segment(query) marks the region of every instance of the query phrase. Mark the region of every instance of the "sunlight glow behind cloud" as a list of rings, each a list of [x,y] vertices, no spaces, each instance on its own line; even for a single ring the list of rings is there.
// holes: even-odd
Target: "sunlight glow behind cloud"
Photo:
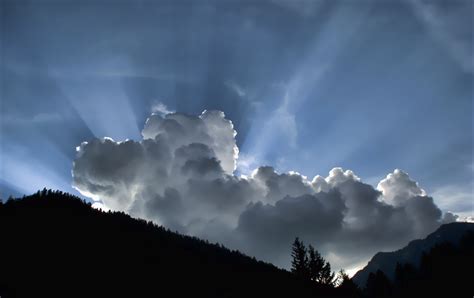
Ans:
[[[443,214],[430,197],[406,173],[397,169],[380,182],[377,190],[362,181],[353,171],[334,167],[327,177],[317,176],[311,179],[294,171],[280,173],[268,166],[257,167],[248,175],[236,175],[235,170],[239,159],[233,124],[220,111],[204,111],[200,116],[194,116],[177,113],[162,115],[154,114],[147,119],[142,134],[143,140],[117,142],[110,138],[96,139],[81,144],[73,168],[73,184],[76,189],[97,201],[96,207],[124,211],[132,215],[154,221],[174,230],[220,242],[285,267],[288,263],[287,249],[296,235],[314,244],[331,259],[336,267],[353,267],[379,250],[395,248],[414,238],[424,237],[443,223],[455,220],[456,216],[450,213]],[[256,161],[247,156],[240,168],[246,170]],[[354,241],[358,248],[353,250]]]

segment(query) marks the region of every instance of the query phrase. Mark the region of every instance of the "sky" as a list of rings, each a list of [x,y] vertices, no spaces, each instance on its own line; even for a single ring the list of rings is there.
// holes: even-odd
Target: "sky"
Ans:
[[[331,261],[347,268],[355,266],[377,249],[398,248],[412,237],[425,235],[435,224],[447,219],[437,212],[451,212],[463,218],[474,216],[473,107],[473,1],[371,0],[349,1],[231,1],[13,1],[5,0],[1,2],[0,129],[0,198],[28,194],[44,187],[68,191],[111,208],[164,223],[181,231],[219,241],[261,257],[268,248],[257,241],[266,232],[282,225],[275,233],[290,226],[285,236],[270,239],[273,246],[284,246],[296,232],[307,236],[307,241],[320,242],[320,248]],[[372,229],[375,223],[361,222],[360,201],[350,206],[350,198],[369,192],[371,210],[384,214],[397,214],[393,220],[416,214],[423,217],[419,228],[402,233],[390,224],[386,229],[403,235],[380,246],[370,245],[381,235]],[[324,227],[332,226],[337,232],[324,236],[321,230],[308,230],[303,223],[281,220],[290,209],[294,215],[307,209],[307,201],[317,212],[308,214],[309,221],[316,216],[327,221],[312,223]],[[349,222],[368,235],[365,253],[348,253],[333,235],[355,240],[357,233],[340,227]],[[225,204],[217,200],[205,208],[193,201],[182,210],[173,205],[173,197],[194,196],[190,190],[206,193],[209,198],[231,198]],[[227,240],[212,221],[222,221],[238,236]],[[284,267],[288,260],[283,257],[283,249],[276,249],[267,259]],[[421,211],[416,208],[419,197],[432,198],[432,202]],[[166,171],[185,164],[189,165],[176,175]],[[180,212],[187,212],[183,223],[176,220]],[[207,179],[224,182],[210,188]],[[319,174],[326,184],[312,180]],[[330,196],[340,197],[326,206]],[[287,197],[296,198],[298,204],[289,203]],[[270,228],[250,232],[254,226]],[[159,199],[148,207],[151,197]],[[204,143],[200,148],[188,142]],[[379,205],[380,199],[392,207]],[[126,161],[124,168],[116,165]]]

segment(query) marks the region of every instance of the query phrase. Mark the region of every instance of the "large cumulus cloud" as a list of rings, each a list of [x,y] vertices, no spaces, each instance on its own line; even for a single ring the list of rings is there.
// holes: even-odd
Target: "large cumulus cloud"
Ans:
[[[298,236],[317,247],[337,267],[350,267],[363,261],[379,250],[398,248],[413,238],[422,237],[431,232],[442,223],[456,220],[452,213],[443,214],[424,190],[404,172],[397,169],[380,182],[376,188],[366,184],[352,171],[335,168],[325,177],[317,175],[312,180],[296,172],[280,173],[268,165],[255,169],[250,176],[238,176],[234,174],[239,152],[235,140],[236,133],[231,122],[219,111],[205,111],[198,116],[175,113],[164,115],[154,114],[148,119],[142,132],[143,140],[118,142],[109,138],[97,139],[82,143],[77,149],[77,157],[73,166],[73,185],[83,194],[95,200],[103,207],[127,212],[133,216],[149,219],[174,230],[220,242],[286,268],[289,263],[289,248],[294,237]]]

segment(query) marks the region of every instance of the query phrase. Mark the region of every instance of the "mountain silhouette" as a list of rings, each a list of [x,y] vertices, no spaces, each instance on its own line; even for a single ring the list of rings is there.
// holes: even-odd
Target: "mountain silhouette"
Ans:
[[[419,267],[423,254],[428,252],[434,247],[439,244],[449,243],[455,245],[459,244],[462,238],[469,232],[474,232],[474,223],[460,222],[454,222],[456,223],[445,224],[441,226],[434,232],[429,235],[424,239],[413,240],[406,246],[398,250],[391,252],[379,252],[371,259],[365,267],[357,272],[351,279],[361,288],[365,286],[370,273],[375,273],[380,270],[390,281],[394,281],[395,277],[395,270],[398,264],[411,264],[417,267]]]
[[[334,287],[300,279],[289,272],[247,256],[237,251],[230,250],[220,245],[172,232],[147,221],[133,218],[121,212],[105,212],[95,209],[77,197],[58,191],[54,192],[46,189],[31,196],[0,203],[0,225],[1,231],[0,254],[0,294],[1,298],[16,297],[205,297],[325,297],[339,295]]]

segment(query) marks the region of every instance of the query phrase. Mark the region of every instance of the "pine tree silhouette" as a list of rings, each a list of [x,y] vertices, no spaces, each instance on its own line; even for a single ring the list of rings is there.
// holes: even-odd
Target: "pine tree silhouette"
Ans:
[[[302,240],[301,242],[297,236],[292,246],[292,251],[291,255],[292,257],[291,268],[291,272],[297,276],[304,279],[308,279],[309,277],[307,251]]]
[[[316,251],[312,245],[309,245],[308,250],[308,262],[310,278],[311,280],[319,282],[321,281],[322,273],[325,261],[324,260],[318,251]]]
[[[330,262],[326,262],[319,252],[311,245],[309,245],[307,250],[302,240],[301,242],[297,236],[292,247],[292,267],[290,271],[301,278],[307,279],[326,285],[333,285],[334,275],[331,271],[331,267],[329,263]]]
[[[331,270],[331,267],[329,262],[326,262],[323,267],[321,271],[319,282],[327,285],[332,284],[334,279],[334,274]],[[324,259],[323,260],[324,262]]]
[[[331,268],[330,263],[325,261],[325,260],[318,251],[314,249],[313,245],[308,245],[308,266],[309,276],[311,280],[324,284],[329,285],[333,283],[334,277],[334,273],[331,272]]]
[[[361,295],[360,289],[358,287],[351,279],[342,268],[338,273],[337,280],[337,289],[340,294],[341,297],[357,297]]]
[[[369,297],[389,297],[391,293],[392,286],[389,280],[385,274],[380,270],[375,273],[371,272],[368,277],[366,286],[365,290],[365,294]]]

